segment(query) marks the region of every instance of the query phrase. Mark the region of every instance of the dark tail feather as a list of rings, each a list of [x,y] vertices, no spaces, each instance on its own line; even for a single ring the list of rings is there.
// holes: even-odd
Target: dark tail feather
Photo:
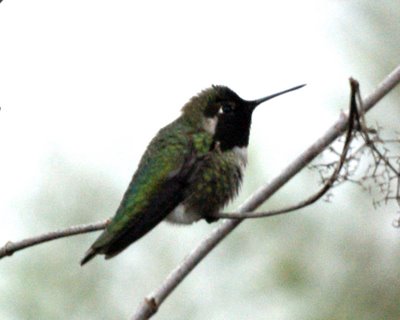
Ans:
[[[82,266],[88,262],[92,259],[97,255],[97,252],[92,248],[90,248],[86,253],[83,259],[81,260],[80,265]]]

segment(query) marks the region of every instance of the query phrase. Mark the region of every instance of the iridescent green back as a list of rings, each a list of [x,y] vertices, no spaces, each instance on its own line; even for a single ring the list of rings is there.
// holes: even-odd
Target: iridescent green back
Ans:
[[[103,247],[106,252],[108,244],[118,240],[118,235],[129,229],[133,222],[140,218],[138,216],[146,214],[152,214],[152,212],[147,212],[147,209],[163,190],[163,184],[174,171],[178,170],[190,152],[195,152],[199,157],[208,152],[212,141],[212,136],[208,133],[204,131],[193,131],[193,127],[187,125],[184,118],[179,118],[172,123],[161,130],[150,143],[139,164],[137,171],[136,171],[119,207],[116,214],[107,228],[93,245],[94,249],[99,248],[101,253]]]

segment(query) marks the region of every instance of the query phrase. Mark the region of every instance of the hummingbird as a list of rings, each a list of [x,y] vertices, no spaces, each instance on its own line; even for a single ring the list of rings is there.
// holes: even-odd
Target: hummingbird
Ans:
[[[255,100],[244,100],[226,86],[215,85],[202,91],[183,106],[180,117],[160,130],[150,143],[142,157],[115,215],[81,260],[81,266],[99,254],[105,255],[106,259],[114,257],[152,229],[163,220],[180,224],[190,224],[204,218],[209,223],[219,220],[215,215],[238,194],[247,161],[247,149],[253,112],[257,106],[266,101],[304,86],[304,84]]]

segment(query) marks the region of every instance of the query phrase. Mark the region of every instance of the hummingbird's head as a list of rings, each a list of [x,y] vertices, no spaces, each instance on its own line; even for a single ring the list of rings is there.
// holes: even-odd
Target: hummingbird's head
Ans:
[[[183,114],[188,117],[213,135],[214,143],[218,142],[219,146],[222,151],[233,149],[235,147],[245,147],[248,145],[252,114],[256,107],[262,103],[268,100],[283,94],[303,87],[304,85],[297,86],[256,100],[245,100],[240,97],[233,91],[226,86],[214,85],[212,87],[204,90],[199,94],[191,99],[182,109]]]

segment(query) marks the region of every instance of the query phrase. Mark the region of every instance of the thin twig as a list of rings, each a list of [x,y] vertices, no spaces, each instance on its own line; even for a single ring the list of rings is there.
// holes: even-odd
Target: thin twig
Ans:
[[[4,246],[0,248],[0,259],[7,256],[11,256],[14,252],[36,245],[53,240],[65,237],[96,231],[104,229],[107,224],[109,220],[99,222],[90,224],[73,226],[68,228],[54,231],[48,233],[33,237],[24,239],[20,241],[14,242],[8,241]]]
[[[356,100],[356,93],[358,89],[358,84],[356,85],[353,79],[350,79],[351,91],[351,99],[349,107],[349,116],[348,121],[349,123],[344,144],[342,151],[339,155],[340,157],[335,169],[330,177],[326,181],[320,190],[306,199],[294,205],[279,209],[261,212],[226,213],[219,213],[216,217],[230,219],[239,219],[258,218],[274,216],[287,213],[301,209],[314,203],[320,199],[333,185],[335,183],[344,164],[347,159],[347,155],[349,150],[353,135],[354,123],[358,114]]]
[[[361,97],[360,92],[358,89],[357,98],[358,102],[360,106],[360,114],[358,114],[356,118],[358,126],[359,126],[362,136],[367,146],[369,146],[375,153],[378,156],[379,160],[383,161],[386,165],[388,167],[398,176],[400,175],[398,171],[394,166],[389,160],[389,157],[386,156],[381,153],[376,146],[374,142],[370,137],[368,128],[366,124],[364,108],[362,107],[364,103]]]
[[[243,221],[242,219],[235,219],[223,222],[215,229],[187,256],[183,260],[168,276],[156,290],[148,295],[137,309],[131,320],[142,320],[150,318],[158,309],[161,304],[182,281],[211,250]],[[307,149],[298,157],[273,180],[268,184],[263,186],[256,192],[239,208],[239,212],[249,212],[254,210],[285,184],[302,169],[307,166],[310,162],[345,131],[347,127],[348,121],[347,117],[341,117],[333,126],[328,129],[326,133]],[[399,66],[389,74],[372,94],[365,99],[363,112],[367,112],[390,91],[400,82],[400,66]]]

